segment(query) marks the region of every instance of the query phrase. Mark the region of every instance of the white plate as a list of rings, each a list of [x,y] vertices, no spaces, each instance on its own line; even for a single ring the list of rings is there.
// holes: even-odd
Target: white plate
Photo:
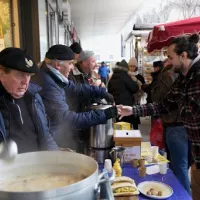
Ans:
[[[151,181],[145,181],[143,182],[139,183],[137,187],[140,192],[144,195],[150,198],[155,199],[166,199],[170,197],[173,193],[173,189],[168,185],[161,182]],[[145,194],[152,188],[158,191],[162,191],[162,196],[149,195]]]

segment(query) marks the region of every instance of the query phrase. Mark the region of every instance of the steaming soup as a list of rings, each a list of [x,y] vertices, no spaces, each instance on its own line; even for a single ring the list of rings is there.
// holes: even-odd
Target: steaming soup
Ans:
[[[66,186],[77,182],[82,180],[82,179],[86,178],[86,176],[82,174],[77,175],[73,174],[59,173],[49,173],[45,174],[33,174],[29,176],[17,176],[16,178],[12,179],[5,180],[0,182],[0,189],[1,191],[18,192],[28,192],[41,191],[54,189]]]

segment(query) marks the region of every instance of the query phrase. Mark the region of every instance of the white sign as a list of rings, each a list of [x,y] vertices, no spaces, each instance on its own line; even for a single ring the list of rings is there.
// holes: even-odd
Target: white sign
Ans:
[[[136,159],[140,159],[141,157],[141,147],[139,146],[135,146],[131,147],[125,147],[124,156],[124,162],[127,163],[132,161],[130,160]]]

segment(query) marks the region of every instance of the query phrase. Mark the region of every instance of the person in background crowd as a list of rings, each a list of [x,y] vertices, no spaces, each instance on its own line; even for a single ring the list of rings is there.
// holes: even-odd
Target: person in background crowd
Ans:
[[[190,183],[188,175],[188,149],[192,150],[188,146],[188,141],[186,129],[184,127],[179,115],[179,111],[175,109],[175,111],[165,114],[161,116],[162,121],[164,130],[164,140],[166,148],[167,155],[171,162],[171,166],[175,174],[181,183],[190,194]],[[168,62],[165,63],[166,67],[165,68],[162,61],[157,61],[153,63],[155,72],[151,74],[153,74],[153,80],[151,84],[151,95],[152,101],[157,103],[161,101],[165,95],[169,92],[174,82],[178,75],[174,73],[170,72],[172,65],[168,65]]]
[[[152,63],[154,64],[153,65],[154,71],[155,72],[151,73],[152,77],[152,81],[150,85],[151,94],[151,98],[152,102],[159,102],[163,97],[169,89],[173,82],[166,69],[166,68],[164,69],[162,61],[156,61]]]
[[[161,78],[161,72],[163,68],[163,62],[161,61],[155,61],[154,63],[153,61],[153,66],[154,72],[151,73],[152,80],[150,84],[143,84],[142,87],[141,87],[144,92],[147,93],[147,103],[157,102],[157,98],[158,99],[156,94],[157,86],[159,85],[158,83],[160,80],[160,83],[165,85],[165,84],[162,80],[161,82],[160,76]],[[152,95],[154,96],[152,100]],[[160,88],[157,89],[160,91]]]
[[[132,106],[134,101],[133,96],[139,89],[139,87],[135,81],[133,81],[131,77],[128,73],[128,63],[124,60],[123,60],[114,68],[113,69],[113,74],[108,83],[108,92],[112,94],[114,97],[116,105],[117,104],[122,104]],[[130,117],[126,117],[122,120],[129,123],[134,126],[133,127],[134,129],[138,129],[139,119],[137,116],[136,118]]]
[[[78,62],[74,67],[70,73],[69,80],[73,81],[76,84],[84,84],[96,86],[101,86],[101,80],[96,77],[95,77],[94,71],[96,66],[97,68],[96,60],[94,56],[94,52],[92,51],[88,51],[84,50],[86,51],[82,51],[78,59]],[[82,112],[86,111],[86,109],[94,103],[100,102],[102,100],[98,99],[88,98],[84,99],[76,98],[78,97],[69,96],[67,100],[70,110],[72,110],[76,112]],[[90,132],[89,128],[80,129],[79,127],[79,129],[74,131],[79,132],[79,136],[85,145],[85,147],[90,145],[86,145],[89,144]]]
[[[77,63],[70,73],[72,75],[68,78],[71,80],[75,83],[79,83],[93,85],[94,80],[95,81],[93,77],[92,78],[92,73],[96,66],[97,66],[95,57],[94,56],[94,52],[92,51],[88,51],[86,50],[81,52],[78,58]]]
[[[138,69],[138,67],[136,66],[138,66],[136,58],[132,57],[132,59],[131,57],[128,64],[129,68],[129,74],[132,78],[135,82],[136,81],[139,87],[139,90],[134,96],[135,101],[134,104],[139,104],[141,103],[141,99],[144,93],[142,89],[141,88],[142,85],[145,84],[145,81],[143,76],[139,74]]]
[[[105,62],[102,62],[100,67],[99,68],[98,74],[100,75],[102,83],[103,82],[106,86],[108,79],[109,71],[110,71],[106,65],[105,66]]]
[[[200,55],[198,55],[198,48],[197,44],[199,41],[199,34],[194,34],[190,36],[181,36],[174,39],[169,44],[167,53],[168,55],[168,63],[172,65],[175,72],[180,74],[175,81],[171,89],[164,98],[160,102],[156,103],[137,106],[132,107],[128,106],[118,105],[118,111],[119,115],[121,115],[120,119],[125,116],[129,116],[132,115],[136,116],[159,115],[177,110],[178,109],[181,120],[186,128],[188,137],[192,144],[192,151],[195,163],[196,168],[192,172],[192,194],[193,200],[198,200],[200,195],[200,152],[200,110]],[[181,150],[176,148],[176,151],[181,151]]]
[[[82,51],[82,47],[81,46],[78,42],[74,42],[70,47],[74,53],[75,57],[74,61],[76,64],[77,58],[78,60],[79,55]]]
[[[107,79],[107,83],[109,81],[110,77],[110,68],[108,64],[106,65],[107,67],[107,73],[108,71]]]
[[[139,75],[138,67],[138,63],[135,57],[131,57],[133,58],[130,58],[128,65],[129,65],[129,71],[132,72],[133,75],[143,84],[145,84],[145,80],[143,76],[140,74]]]
[[[101,82],[98,78],[94,76],[94,70],[96,66],[97,68],[96,60],[94,56],[94,52],[92,51],[82,51],[78,59],[78,63],[75,65],[74,69],[71,70],[70,75],[68,78],[76,84],[84,84],[96,86],[102,86]],[[85,99],[85,101],[75,98],[70,97],[68,98],[68,102],[69,104],[71,109],[77,112],[81,112],[85,111],[85,108],[93,103],[94,103],[94,99]]]
[[[41,88],[31,83],[30,84],[30,80],[31,76],[39,70],[36,64],[28,54],[24,50],[17,48],[12,47],[4,49],[0,53],[0,130],[1,128],[0,142],[4,141],[5,143],[9,138],[15,141],[18,147],[18,153],[33,152],[43,150],[59,150],[58,146],[53,139],[49,131],[46,118],[45,109],[41,98],[38,93],[41,89]]]
[[[105,98],[109,103],[113,104],[114,102],[113,96],[106,92],[105,88],[98,87],[81,84],[75,84],[67,79],[70,72],[73,68],[74,54],[72,50],[68,47],[64,45],[55,45],[50,48],[46,54],[46,57],[40,69],[40,72],[34,76],[32,80],[43,88],[40,92],[48,115],[50,119],[50,129],[59,147],[66,148],[64,147],[70,148],[79,152],[80,143],[79,135],[74,133],[72,134],[73,129],[84,128],[99,124],[104,124],[108,119],[117,117],[117,110],[115,106],[109,108],[104,110],[96,110],[85,112],[77,113],[73,111],[69,110],[69,107],[67,103],[67,97],[75,97],[81,100],[99,98]]]

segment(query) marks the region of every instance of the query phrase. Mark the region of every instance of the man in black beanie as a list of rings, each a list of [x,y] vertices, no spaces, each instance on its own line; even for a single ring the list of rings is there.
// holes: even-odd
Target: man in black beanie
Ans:
[[[75,57],[75,61],[77,61],[77,60],[79,56],[79,55],[82,51],[81,45],[77,42],[73,43],[70,47],[71,49],[74,53]]]
[[[38,93],[41,88],[34,84],[30,83],[30,79],[33,74],[39,72],[38,68],[36,64],[28,54],[24,50],[17,48],[11,47],[5,49],[0,52],[0,131],[0,142],[4,141],[5,142],[10,139],[14,140],[18,147],[18,153],[32,152],[40,150],[58,150],[58,147],[51,135],[48,128],[47,123],[44,106],[41,98]]]
[[[83,149],[80,149],[81,140],[74,130],[81,128],[87,128],[94,125],[101,124],[105,124],[108,119],[112,118],[117,117],[117,111],[116,107],[111,107],[107,109],[76,113],[70,110],[68,105],[67,100],[70,96],[79,98],[81,102],[89,99],[100,98],[105,98],[109,103],[113,104],[114,102],[113,96],[106,92],[106,89],[82,84],[76,85],[72,82],[68,80],[69,73],[73,67],[74,55],[73,51],[68,47],[64,45],[55,45],[50,48],[46,54],[46,57],[40,69],[40,71],[34,78],[33,76],[33,81],[40,85],[43,89],[40,93],[43,99],[46,110],[48,115],[50,119],[50,129],[54,138],[59,146],[63,148],[70,148],[79,152],[83,152]]]
[[[157,61],[153,62],[154,73],[155,72],[156,72],[162,69],[163,67],[163,62],[161,61]]]

